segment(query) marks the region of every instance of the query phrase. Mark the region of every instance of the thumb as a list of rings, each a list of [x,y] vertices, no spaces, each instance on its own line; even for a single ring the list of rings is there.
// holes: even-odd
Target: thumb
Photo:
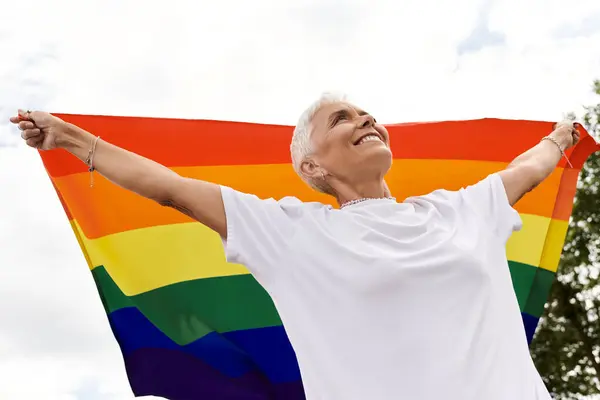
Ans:
[[[24,121],[30,121],[37,125],[38,129],[43,127],[40,125],[44,125],[47,120],[44,116],[45,114],[44,112],[18,109],[17,122]]]
[[[19,109],[18,112],[18,116],[19,120],[31,120],[31,112],[28,110]]]
[[[17,116],[9,118],[12,123],[18,123],[22,121],[31,121],[35,123],[35,116],[36,112],[31,112],[33,111],[27,110],[19,109],[17,115]]]
[[[29,115],[31,113],[25,110],[19,109],[17,113],[17,116],[10,117],[10,122],[15,123],[22,121],[30,120]]]

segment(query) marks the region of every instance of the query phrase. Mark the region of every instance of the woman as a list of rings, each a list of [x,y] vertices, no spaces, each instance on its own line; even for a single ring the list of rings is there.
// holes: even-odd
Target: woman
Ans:
[[[150,160],[110,144],[81,129],[44,112],[21,112],[10,121],[18,125],[28,146],[44,150],[64,148],[117,185],[185,213],[217,232],[222,237],[228,261],[244,264],[272,296],[298,358],[307,399],[539,400],[551,398],[530,358],[524,330],[505,255],[505,243],[513,231],[521,228],[521,220],[512,206],[551,173],[565,151],[580,138],[573,123],[562,124],[530,150],[516,158],[505,170],[495,173],[473,185],[458,191],[440,190],[399,203],[392,198],[383,179],[392,164],[388,132],[367,112],[339,98],[324,96],[301,116],[291,143],[293,166],[301,178],[314,188],[334,196],[340,205],[339,209],[316,203],[304,203],[294,198],[264,200],[216,184],[185,178]]]

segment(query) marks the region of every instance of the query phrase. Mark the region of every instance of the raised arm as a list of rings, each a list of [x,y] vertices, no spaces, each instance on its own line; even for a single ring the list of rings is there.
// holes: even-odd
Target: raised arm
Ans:
[[[512,206],[528,192],[532,190],[550,175],[563,155],[565,150],[575,145],[579,139],[579,133],[576,129],[577,125],[570,121],[558,124],[553,132],[542,140],[538,144],[516,158],[511,162],[507,168],[499,173],[503,182],[509,202]]]
[[[63,148],[84,162],[89,162],[89,155],[93,156],[91,160],[95,169],[110,181],[126,189],[157,202],[162,205],[171,207],[195,219],[215,231],[226,239],[227,232],[225,212],[220,187],[215,184],[183,177],[163,165],[99,139],[91,133],[47,113],[38,111],[30,112],[19,111],[19,116],[11,118],[11,122],[17,124],[22,131],[22,137],[29,146],[42,150],[49,150],[55,148]]]

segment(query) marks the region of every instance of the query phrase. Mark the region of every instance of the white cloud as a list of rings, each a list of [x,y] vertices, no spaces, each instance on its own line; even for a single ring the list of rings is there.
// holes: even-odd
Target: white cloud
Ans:
[[[131,397],[119,350],[112,336],[92,280],[62,210],[36,154],[23,147],[16,131],[5,122],[17,107],[39,108],[55,112],[207,118],[293,124],[301,110],[323,90],[343,90],[384,122],[492,117],[554,120],[593,101],[591,83],[600,73],[600,5],[597,0],[578,0],[576,7],[557,0],[498,1],[476,0],[343,1],[327,0],[184,1],[160,2],[89,0],[81,2],[32,0],[26,3],[4,2],[0,44],[3,60],[0,66],[0,195],[0,244],[0,398],[89,399]],[[491,32],[504,40],[487,41],[479,32]],[[467,40],[470,51],[458,52]]]
[[[0,148],[0,182],[2,189],[0,232],[1,253],[0,258],[0,389],[0,398],[13,399],[76,399],[75,394],[87,388],[110,395],[104,398],[131,398],[118,348],[111,335],[107,320],[92,279],[67,220],[37,154],[19,145],[19,148]]]

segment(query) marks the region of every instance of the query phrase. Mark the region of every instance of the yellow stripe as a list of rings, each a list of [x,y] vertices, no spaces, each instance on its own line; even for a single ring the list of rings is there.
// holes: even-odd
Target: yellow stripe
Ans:
[[[217,234],[199,223],[186,223],[141,229],[118,233],[91,240],[83,235],[77,222],[72,222],[73,229],[79,232],[89,260],[94,267],[103,265],[113,279],[125,294],[130,296],[175,283],[194,279],[245,274],[250,273],[244,266],[226,262],[221,240]]]
[[[83,235],[77,222],[72,222],[73,228],[80,238],[90,264],[94,266],[103,265],[114,280],[125,294],[130,296],[178,282],[195,279],[246,274],[250,272],[243,266],[226,262],[221,240],[216,233],[196,222],[167,225],[121,232],[96,239],[88,239]],[[507,243],[507,255],[510,260],[538,266],[543,255],[543,264],[545,268],[552,269],[558,262],[562,248],[561,229],[567,222],[554,221],[550,236],[546,239],[551,219],[522,213],[523,229],[512,236]]]
[[[539,267],[554,272],[557,271],[569,224],[568,221],[556,220],[551,220]]]
[[[527,214],[521,214],[523,225],[521,231],[513,233],[506,245],[507,257],[509,260],[527,264],[534,266],[539,266],[543,252],[547,234],[551,219],[550,218]]]

